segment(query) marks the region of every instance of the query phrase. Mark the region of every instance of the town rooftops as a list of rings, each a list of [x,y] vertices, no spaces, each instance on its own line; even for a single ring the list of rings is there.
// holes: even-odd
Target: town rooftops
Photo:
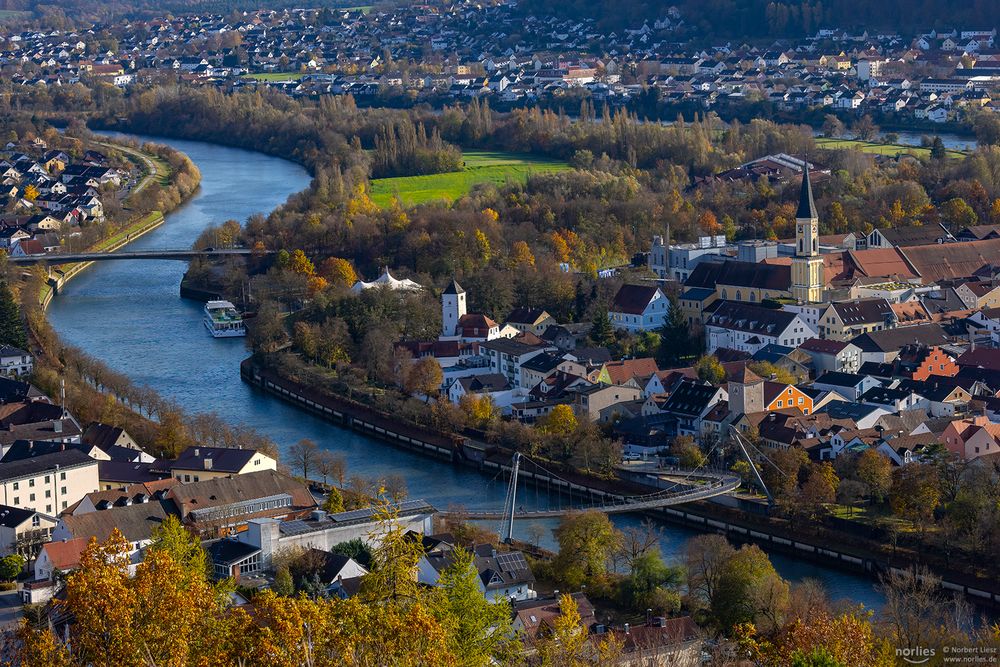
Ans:
[[[675,415],[698,416],[710,407],[711,400],[719,389],[709,384],[705,384],[698,381],[685,380],[679,383],[669,397],[663,407],[663,411]]]
[[[614,299],[609,309],[610,311],[638,315],[642,315],[659,290],[655,285],[626,285],[621,286]]]
[[[89,538],[75,537],[70,539],[45,543],[41,548],[46,554],[54,569],[65,572],[74,569],[79,566],[80,558],[89,542]]]
[[[147,463],[116,461],[98,461],[98,471],[99,479],[103,482],[107,482],[127,484],[136,484],[156,481],[162,479],[166,474],[157,471],[159,467],[157,463]]]
[[[961,367],[971,367],[995,370],[1000,370],[1000,349],[992,348],[977,347],[977,348],[968,350],[957,358],[956,363]]]
[[[506,322],[527,325],[535,325],[540,321],[544,319],[548,314],[545,310],[536,308],[519,307],[514,309],[506,318]]]
[[[832,401],[815,412],[828,414],[832,419],[849,419],[856,422],[870,415],[878,410],[887,411],[883,407],[872,404],[864,404],[855,402],[837,401]]]
[[[485,374],[460,378],[456,380],[463,388],[467,393],[501,391],[505,390],[509,388],[508,378],[502,374]]]
[[[512,356],[518,356],[549,347],[546,345],[533,345],[521,342],[517,340],[504,338],[498,338],[480,343],[480,348]]]
[[[197,446],[190,446],[181,453],[170,465],[171,470],[209,470],[222,473],[238,473],[260,452],[250,449]]]

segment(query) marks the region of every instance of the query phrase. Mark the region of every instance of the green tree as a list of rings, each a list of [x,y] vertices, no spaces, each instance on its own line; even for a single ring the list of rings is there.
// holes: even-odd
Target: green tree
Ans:
[[[280,596],[287,597],[294,595],[295,592],[293,578],[287,565],[282,565],[277,570],[271,590],[276,594]]]
[[[559,546],[559,551],[553,563],[553,571],[561,582],[570,588],[576,589],[591,580],[601,578],[606,574],[609,560],[621,542],[621,535],[606,515],[595,510],[580,512],[573,512],[565,516],[554,532]]]
[[[671,455],[678,458],[680,466],[686,468],[699,468],[706,462],[707,458],[692,436],[688,435],[683,435],[676,437],[670,448]]]
[[[658,614],[671,614],[679,610],[681,600],[676,588],[681,581],[682,573],[681,569],[671,567],[665,564],[658,550],[650,550],[633,560],[630,572],[620,587],[621,602],[635,611],[641,611],[651,607]]]
[[[24,558],[18,554],[11,554],[0,559],[0,580],[7,581],[11,581],[17,578],[22,571],[25,563]]]
[[[330,550],[331,553],[346,556],[351,558],[367,569],[371,567],[372,559],[372,554],[368,545],[361,538],[354,538],[354,539],[334,545]]]
[[[726,376],[725,370],[718,358],[713,355],[703,355],[695,364],[694,368],[699,378],[714,385],[719,385],[725,380]]]
[[[935,136],[932,140],[930,148],[930,155],[931,159],[936,161],[945,159],[947,156],[946,148],[942,140],[939,136]]]
[[[0,285],[0,343],[23,349],[27,347],[25,328],[21,315],[20,309],[7,283],[3,281]]]
[[[459,664],[475,667],[496,664],[507,664],[520,654],[520,643],[514,638],[510,605],[506,600],[489,601],[482,593],[472,554],[464,549],[456,549],[452,564],[443,571],[432,607],[436,616],[446,631],[451,650],[460,660]]]
[[[332,514],[343,512],[345,511],[343,497],[340,491],[336,487],[332,487],[322,506],[323,510]]]
[[[590,334],[590,339],[596,344],[602,346],[607,346],[614,342],[614,331],[607,311],[602,309],[597,312],[594,317]]]
[[[781,625],[782,615],[788,603],[789,584],[778,575],[764,552],[757,545],[745,545],[733,553],[724,563],[715,597],[711,602],[710,610],[720,629],[727,630],[740,623],[751,622],[770,631]]]
[[[162,551],[169,555],[172,560],[183,568],[189,583],[196,580],[210,575],[210,562],[198,536],[184,526],[176,516],[170,514],[164,521],[152,531],[152,542],[149,549],[155,551]]]
[[[678,300],[675,296],[669,295],[670,307],[666,320],[660,330],[660,345],[656,355],[657,364],[663,367],[675,366],[690,354],[691,340],[689,326],[680,307]]]
[[[948,222],[959,228],[975,225],[978,220],[978,216],[972,208],[964,199],[956,197],[948,200],[940,206],[940,212],[942,217]]]

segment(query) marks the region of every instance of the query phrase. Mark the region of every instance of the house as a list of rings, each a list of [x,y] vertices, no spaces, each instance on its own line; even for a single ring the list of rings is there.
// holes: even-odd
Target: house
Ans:
[[[594,422],[606,423],[625,413],[623,405],[630,402],[641,401],[643,397],[642,389],[633,383],[629,385],[612,385],[598,384],[577,387],[573,390],[574,402],[574,411],[580,416]]]
[[[728,400],[727,390],[696,380],[685,380],[680,382],[660,408],[661,412],[672,416],[677,419],[677,431],[679,435],[688,435],[699,436],[705,431],[704,419],[718,403]]]
[[[534,599],[537,595],[533,588],[535,579],[523,554],[519,551],[499,553],[492,544],[482,544],[472,547],[473,565],[477,571],[477,585],[486,598],[492,601],[514,601]],[[426,585],[434,586],[439,585],[442,573],[455,562],[455,546],[448,540],[453,539],[450,535],[440,539],[436,536],[413,538],[423,540],[425,551],[418,565],[418,581]]]
[[[811,385],[813,389],[835,391],[849,400],[854,401],[868,390],[881,384],[877,379],[862,375],[831,371],[819,376]]]
[[[892,307],[885,298],[870,298],[830,304],[820,316],[819,328],[821,337],[840,341],[847,341],[861,334],[892,328],[895,324],[895,316]]]
[[[826,372],[856,373],[859,369],[861,364],[861,349],[849,342],[817,338],[810,338],[801,344],[798,349],[808,354],[812,361],[812,367],[818,377]]]
[[[916,343],[930,346],[937,345],[945,345],[949,343],[949,337],[940,324],[934,323],[925,325],[919,325],[888,330],[874,331],[861,335],[850,341],[861,350],[861,363],[869,361],[884,363],[893,361],[905,345]]]
[[[273,470],[266,470],[225,477],[218,477],[198,482],[175,484],[164,497],[175,505],[177,513],[183,522],[209,538],[245,526],[251,519],[262,518],[290,519],[315,509],[316,501],[306,486],[299,481]]]
[[[504,375],[512,387],[530,389],[521,380],[521,366],[530,359],[545,352],[556,351],[555,347],[543,343],[537,345],[514,339],[498,338],[480,343],[480,350],[488,359],[490,373]]]
[[[795,347],[816,334],[797,314],[734,301],[720,301],[705,321],[706,337],[706,351],[710,353],[719,348],[728,348],[753,354],[767,345],[775,344],[790,347]]]
[[[42,545],[49,540],[56,521],[53,516],[43,514],[33,510],[4,505],[0,505],[0,557],[15,554],[21,555],[25,560],[30,560],[36,557]]]
[[[808,354],[800,349],[777,345],[767,345],[759,350],[751,357],[753,361],[770,363],[779,369],[785,371],[800,381],[805,381],[810,377],[811,373],[812,360]],[[717,354],[721,351],[717,350]]]
[[[0,345],[0,375],[13,378],[30,375],[33,369],[33,357],[26,351],[7,345]]]
[[[623,329],[631,333],[656,330],[662,327],[666,320],[671,306],[669,300],[659,287],[642,285],[623,285],[616,295],[609,309],[609,317],[614,328]]]
[[[511,388],[506,376],[499,374],[484,374],[458,378],[450,386],[448,390],[449,400],[457,405],[465,395],[484,395],[489,397],[500,406],[495,397],[502,392],[509,392]]]
[[[810,414],[813,409],[813,396],[796,386],[766,380],[763,384],[764,407],[765,411],[772,411],[791,408],[796,408],[806,415]]]
[[[815,411],[828,415],[831,419],[840,420],[850,420],[860,429],[874,428],[875,424],[883,417],[891,413],[884,408],[874,405],[843,401],[833,401]]]
[[[77,515],[62,515],[52,534],[53,541],[80,539],[86,540],[95,539],[99,542],[107,540],[114,530],[120,531],[129,545],[129,557],[133,567],[141,560],[141,552],[152,540],[154,531],[171,515],[176,515],[176,508],[173,503],[166,501],[149,501],[147,502]]]
[[[528,600],[516,601],[512,604],[514,614],[513,627],[516,633],[523,637],[526,643],[530,643],[537,638],[548,635],[554,630],[556,619],[561,615],[560,602],[557,596],[550,598],[537,598]],[[589,627],[596,622],[595,608],[583,593],[573,593],[572,596],[577,607],[581,622],[584,627]]]
[[[510,326],[520,332],[528,332],[541,336],[550,326],[558,324],[555,319],[543,309],[525,308],[521,307],[514,310],[507,316],[505,324]]]
[[[98,462],[78,449],[68,448],[63,450],[8,462],[0,463],[0,497],[2,504],[43,513],[49,516],[54,516],[89,493],[99,489]]]
[[[277,469],[277,463],[275,459],[257,450],[237,448],[191,446],[184,450],[175,461],[170,463],[169,472],[174,478],[185,483],[230,476]]]
[[[965,461],[969,461],[979,457],[1000,452],[1000,424],[994,423],[987,417],[983,415],[965,419],[955,420],[948,424],[941,436],[943,443],[948,450]]]

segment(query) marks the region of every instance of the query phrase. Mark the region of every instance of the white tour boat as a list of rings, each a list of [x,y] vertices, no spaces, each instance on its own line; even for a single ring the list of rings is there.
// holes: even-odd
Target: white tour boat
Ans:
[[[246,335],[246,329],[242,317],[231,302],[223,300],[213,300],[207,302],[204,310],[205,314],[204,321],[205,325],[212,335],[217,338],[224,337],[238,337]]]

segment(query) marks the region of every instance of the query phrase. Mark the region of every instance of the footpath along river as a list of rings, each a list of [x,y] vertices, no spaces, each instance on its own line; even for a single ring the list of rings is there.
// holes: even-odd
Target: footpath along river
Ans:
[[[345,455],[349,474],[368,477],[403,474],[412,498],[423,498],[442,509],[458,504],[470,508],[500,508],[506,484],[477,472],[392,447],[355,432],[344,430],[252,389],[240,380],[239,363],[246,355],[243,339],[213,339],[202,324],[202,304],[179,298],[179,284],[186,267],[183,262],[146,260],[130,262],[98,262],[68,284],[49,306],[48,317],[64,341],[87,351],[141,385],[148,385],[190,413],[214,411],[231,423],[248,425],[274,439],[282,450],[304,437]],[[167,216],[165,224],[129,246],[130,250],[187,248],[205,227],[230,219],[244,220],[253,213],[268,213],[310,182],[308,174],[301,166],[263,154],[200,142],[140,137],[144,140],[166,143],[187,154],[201,170],[202,186],[187,203]],[[883,603],[871,580],[774,553],[772,560],[781,575],[794,581],[809,577],[821,580],[834,599],[846,598],[876,609]],[[682,558],[686,541],[697,533],[663,523],[662,552],[669,562]],[[618,526],[639,524],[639,516],[615,516]],[[526,540],[528,523],[516,522],[515,532]],[[537,504],[530,491],[523,496],[527,509]],[[538,522],[554,528],[555,519]],[[554,546],[550,536],[542,544]]]

